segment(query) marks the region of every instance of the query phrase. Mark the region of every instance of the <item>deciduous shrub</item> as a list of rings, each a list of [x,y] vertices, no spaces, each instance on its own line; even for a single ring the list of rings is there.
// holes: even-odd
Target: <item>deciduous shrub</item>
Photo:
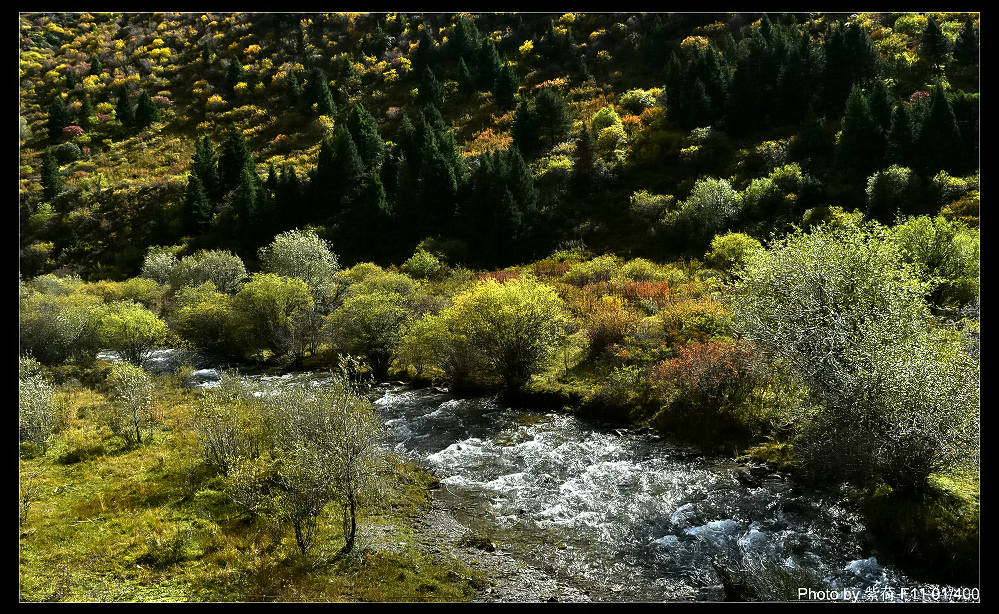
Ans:
[[[268,349],[277,357],[281,357],[301,347],[297,335],[302,317],[313,309],[313,299],[305,282],[297,278],[284,277],[270,273],[254,275],[236,294],[233,305],[239,318],[242,337],[247,348],[253,350]]]
[[[30,358],[20,358],[19,363],[18,396],[19,408],[19,440],[30,442],[40,451],[44,451],[48,446],[49,437],[54,433],[58,420],[58,410],[53,399],[54,389],[51,383],[42,371],[40,363]]]
[[[241,259],[237,256],[227,251],[213,250],[202,250],[183,258],[173,267],[170,278],[171,285],[176,289],[186,286],[197,286],[209,281],[213,282],[218,290],[231,294],[235,294],[247,277],[246,269]]]
[[[100,318],[97,334],[103,347],[117,352],[126,360],[136,365],[142,364],[144,356],[148,351],[160,346],[167,339],[168,329],[166,323],[149,310],[138,304],[130,301],[115,301],[107,306]]]
[[[735,305],[738,325],[744,334],[772,357],[781,360],[809,389],[814,403],[821,408],[807,417],[795,448],[807,470],[826,479],[835,477],[866,486],[883,482],[904,491],[922,490],[930,474],[977,455],[980,405],[978,357],[964,349],[960,338],[929,327],[926,287],[888,232],[879,226],[830,228],[822,226],[809,233],[796,232],[750,258],[738,284]]]
[[[122,438],[127,445],[142,444],[144,433],[148,434],[154,422],[152,396],[153,386],[152,377],[140,367],[125,363],[118,363],[113,365],[106,381],[107,393],[107,403],[96,408],[98,418],[114,435]]]
[[[286,277],[296,277],[305,281],[316,300],[326,304],[335,292],[332,287],[334,275],[340,268],[337,257],[332,251],[330,244],[311,231],[302,231],[297,229],[278,234],[268,246],[261,248],[259,254],[263,271]]]

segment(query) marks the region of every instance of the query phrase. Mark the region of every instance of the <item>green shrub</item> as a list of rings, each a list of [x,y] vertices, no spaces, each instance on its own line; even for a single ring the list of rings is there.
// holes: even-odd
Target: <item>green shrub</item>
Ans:
[[[197,286],[209,281],[213,282],[218,290],[230,294],[236,293],[247,278],[246,268],[239,257],[227,251],[211,250],[201,250],[189,256],[182,258],[174,267],[169,278],[172,288],[177,289],[187,286]]]
[[[162,345],[167,340],[168,330],[166,323],[149,310],[138,304],[128,301],[115,301],[105,308],[98,324],[97,335],[103,347],[116,351],[123,358],[136,365],[141,364],[147,352]]]

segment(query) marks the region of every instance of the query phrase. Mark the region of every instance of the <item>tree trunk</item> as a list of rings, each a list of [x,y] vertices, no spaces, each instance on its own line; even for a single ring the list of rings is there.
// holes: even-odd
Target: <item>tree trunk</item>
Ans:
[[[348,492],[347,499],[347,505],[344,509],[344,529],[345,543],[343,549],[343,553],[349,553],[354,547],[356,532],[356,501],[352,489]]]

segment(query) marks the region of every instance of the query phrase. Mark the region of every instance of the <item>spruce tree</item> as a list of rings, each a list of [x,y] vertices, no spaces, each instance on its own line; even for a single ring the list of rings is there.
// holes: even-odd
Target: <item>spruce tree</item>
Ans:
[[[50,201],[56,197],[61,191],[63,186],[63,179],[60,170],[59,164],[53,152],[52,148],[47,148],[42,158],[41,179],[41,183],[43,190],[43,197],[46,201]]]
[[[329,88],[327,76],[320,68],[315,68],[309,73],[307,83],[304,90],[306,100],[310,104],[317,104],[318,115],[333,116],[335,113],[335,106]]]
[[[467,95],[475,91],[475,81],[463,57],[458,60],[458,77],[457,79],[459,91],[463,94]]]
[[[971,20],[966,21],[956,40],[953,51],[954,58],[960,65],[977,65],[979,61],[979,36]]]
[[[945,62],[949,48],[949,44],[945,36],[933,17],[929,17],[927,21],[927,25],[922,34],[920,39],[919,48],[920,54],[926,59],[928,63],[936,69]]]
[[[364,161],[360,155],[357,147],[348,129],[341,124],[335,131],[332,144],[333,148],[334,169],[338,180],[342,187],[342,194],[347,195],[355,184],[366,171]]]
[[[207,135],[196,141],[195,153],[191,160],[191,171],[197,175],[203,187],[210,198],[217,201],[221,199],[221,186],[219,178],[218,159]]]
[[[307,222],[308,214],[307,204],[303,198],[302,186],[293,167],[283,164],[278,181],[278,191],[276,201],[279,222],[283,228],[290,228],[298,226]]]
[[[374,118],[362,104],[355,104],[347,120],[347,125],[359,153],[366,167],[373,172],[380,168],[383,160],[385,147]]]
[[[225,79],[225,83],[230,94],[231,94],[238,83],[245,80],[245,72],[241,63],[237,58],[231,58],[228,65]]]
[[[80,111],[79,109],[77,120],[77,125],[81,126],[84,130],[88,130],[91,126],[91,122],[90,118],[96,115],[96,112],[93,106],[89,95],[85,93],[82,97]]]
[[[296,106],[301,102],[303,95],[303,91],[301,86],[294,71],[289,71],[286,81],[286,92],[289,102],[292,106]]]
[[[502,111],[511,108],[515,102],[515,97],[519,88],[519,79],[515,68],[512,64],[506,63],[497,75],[493,90],[494,99]]]
[[[47,126],[48,135],[51,142],[58,142],[62,136],[62,128],[68,125],[71,120],[69,112],[61,96],[58,93],[53,99],[49,107]]]
[[[258,184],[259,180],[251,169],[244,167],[240,173],[237,186],[233,193],[232,200],[236,216],[236,232],[242,245],[246,248],[253,248],[256,236],[260,229],[256,227],[257,206],[259,198]]]
[[[412,59],[412,68],[417,74],[421,74],[424,69],[436,64],[438,57],[438,51],[430,31],[428,24],[424,24],[424,26],[420,32],[418,47],[413,54]]]
[[[421,78],[419,89],[419,94],[421,102],[426,105],[440,106],[443,102],[444,98],[444,89],[437,79],[432,69],[428,66],[423,71]]]
[[[99,75],[103,73],[103,68],[101,62],[97,56],[93,56],[90,67],[89,75]]]
[[[134,124],[134,110],[129,100],[127,89],[123,86],[119,90],[117,103],[115,108],[116,116],[123,126],[130,129]]]
[[[962,170],[966,158],[963,140],[951,105],[939,81],[932,89],[929,108],[921,127],[917,145],[917,151],[921,168],[926,175],[931,175],[940,170],[955,172]]]
[[[452,59],[463,57],[472,57],[478,51],[480,44],[480,35],[475,25],[466,18],[459,16],[455,22],[447,42],[445,50],[448,57]]]
[[[882,79],[876,79],[873,84],[869,98],[870,110],[876,122],[886,134],[890,127],[891,117],[892,102],[890,99],[890,94],[887,87]]]
[[[890,128],[887,141],[886,154],[886,160],[889,164],[895,164],[911,168],[913,164],[913,153],[915,145],[914,129],[907,106],[903,104],[895,106],[892,112]]]
[[[502,62],[493,40],[487,39],[481,46],[476,56],[476,75],[479,89],[483,91],[490,90],[493,86],[502,66]]]
[[[197,173],[192,171],[189,175],[185,196],[185,210],[189,229],[198,232],[203,232],[211,222],[213,207],[212,203]]]
[[[511,133],[514,145],[518,147],[525,156],[530,156],[537,151],[539,142],[539,131],[538,122],[532,104],[525,100],[521,100],[514,114],[513,123],[511,127]]]
[[[250,169],[255,175],[255,164],[245,138],[240,130],[231,127],[222,149],[218,164],[220,182],[223,191],[228,191],[236,188],[242,180],[243,170]]]
[[[571,177],[571,184],[573,192],[577,197],[588,194],[594,184],[596,156],[594,139],[589,129],[587,122],[583,122],[582,128],[576,141],[573,169]]]
[[[135,113],[135,126],[137,130],[142,130],[151,124],[159,118],[159,111],[156,105],[152,101],[147,92],[143,91],[139,98]]]
[[[841,166],[856,177],[861,176],[866,177],[878,166],[884,151],[884,137],[871,112],[867,98],[859,87],[854,86],[847,100],[846,109],[843,119],[838,153]]]
[[[554,146],[559,138],[565,134],[571,122],[569,114],[568,106],[555,89],[548,87],[543,87],[538,92],[534,101],[536,121],[546,137],[547,147]]]

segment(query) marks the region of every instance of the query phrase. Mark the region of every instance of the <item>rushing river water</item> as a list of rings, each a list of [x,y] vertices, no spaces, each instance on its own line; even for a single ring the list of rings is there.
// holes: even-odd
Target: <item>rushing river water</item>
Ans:
[[[443,484],[438,494],[458,521],[495,542],[522,560],[585,592],[594,600],[719,600],[725,597],[718,568],[745,571],[737,575],[762,599],[794,598],[796,587],[857,592],[858,600],[899,600],[915,589],[944,590],[948,588],[918,583],[882,564],[865,549],[863,521],[843,505],[840,495],[802,491],[785,478],[770,474],[748,478],[744,467],[727,458],[703,454],[652,435],[596,424],[563,413],[538,413],[505,407],[488,397],[456,399],[444,391],[384,385],[375,406],[382,415],[390,445],[436,473]],[[252,376],[261,381],[318,384],[324,378],[317,374],[288,374],[280,376]],[[211,388],[219,375],[215,369],[203,369],[192,374],[191,385]]]

